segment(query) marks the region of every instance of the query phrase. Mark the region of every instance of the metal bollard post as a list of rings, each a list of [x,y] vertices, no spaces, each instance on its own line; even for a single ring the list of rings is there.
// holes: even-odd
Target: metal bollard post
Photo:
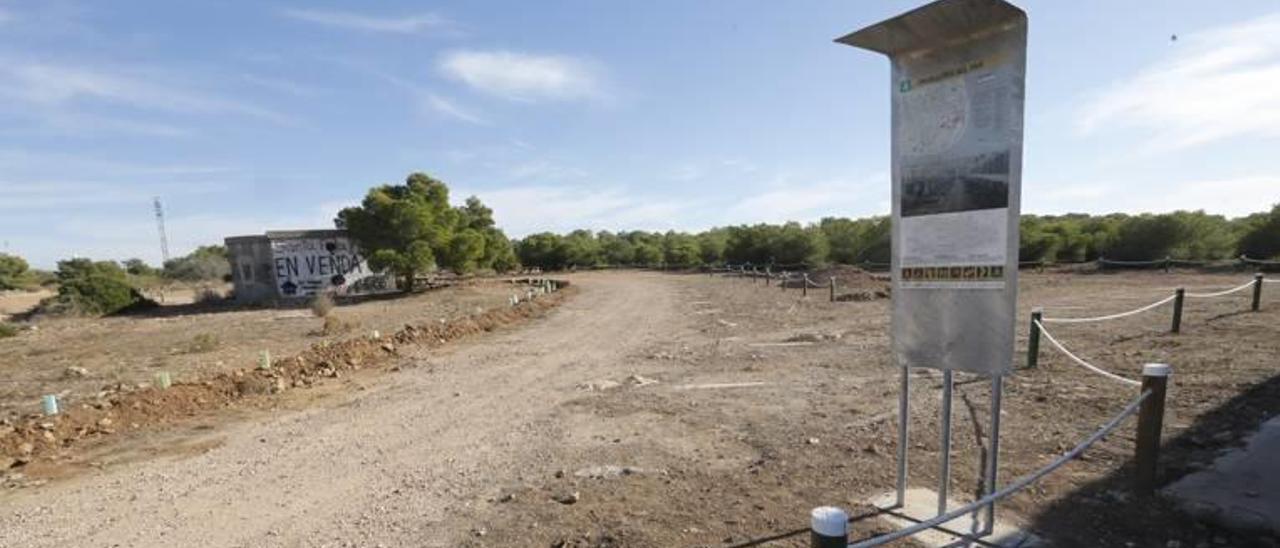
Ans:
[[[1181,324],[1185,290],[1183,288],[1177,288],[1175,294],[1174,307],[1171,330],[1172,333],[1179,333]]]
[[[1171,269],[1171,265],[1172,261],[1171,257],[1166,256],[1164,263],[1164,271],[1165,273],[1169,273]]]
[[[1256,273],[1255,275],[1252,299],[1252,311],[1259,311],[1260,308],[1261,294],[1263,282],[1263,273]]]
[[[830,280],[830,299],[829,297],[830,302],[835,302],[836,293],[835,282],[835,277],[831,277]]]
[[[1043,308],[1037,307],[1032,309],[1029,335],[1027,351],[1027,369],[1035,368],[1038,363],[1038,352],[1040,340],[1040,330],[1037,324],[1042,320]]]
[[[843,510],[837,507],[826,506],[815,508],[811,512],[811,548],[845,548],[848,544],[848,514]]]
[[[1157,480],[1157,471],[1168,378],[1171,373],[1171,368],[1168,364],[1144,364],[1141,391],[1151,393],[1142,403],[1139,411],[1135,457],[1135,488],[1139,495],[1148,495],[1154,492]]]
[[[802,278],[802,296],[807,297],[807,290],[810,283],[809,277],[808,277],[807,272]]]

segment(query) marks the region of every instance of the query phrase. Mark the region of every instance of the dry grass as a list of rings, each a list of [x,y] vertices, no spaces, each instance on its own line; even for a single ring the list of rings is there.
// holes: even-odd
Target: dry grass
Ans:
[[[220,339],[215,335],[208,333],[198,333],[187,344],[184,350],[189,354],[193,354],[211,352],[217,349],[221,343]]]
[[[309,306],[314,316],[321,318],[327,318],[336,305],[331,296],[326,293],[319,293],[311,301]],[[326,330],[328,325],[326,321]]]

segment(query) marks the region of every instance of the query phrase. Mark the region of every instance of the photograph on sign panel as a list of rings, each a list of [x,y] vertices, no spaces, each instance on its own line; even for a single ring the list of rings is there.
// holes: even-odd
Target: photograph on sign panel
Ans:
[[[901,213],[904,217],[1008,207],[1009,151],[1002,151],[961,158],[951,162],[904,168],[901,198]]]

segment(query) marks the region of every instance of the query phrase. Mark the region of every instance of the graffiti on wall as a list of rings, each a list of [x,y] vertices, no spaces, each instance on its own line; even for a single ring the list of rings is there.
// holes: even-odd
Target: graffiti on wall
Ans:
[[[387,276],[370,270],[365,259],[349,239],[342,237],[330,238],[307,238],[276,240],[271,242],[277,288],[281,297],[303,297],[329,292],[339,295],[353,295],[379,293],[395,289]]]

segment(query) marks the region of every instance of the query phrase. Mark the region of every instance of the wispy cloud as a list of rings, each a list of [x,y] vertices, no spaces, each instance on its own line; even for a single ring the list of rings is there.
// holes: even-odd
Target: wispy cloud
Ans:
[[[531,102],[546,100],[606,99],[599,72],[590,61],[571,56],[534,54],[506,51],[483,51],[461,50],[446,53],[438,60],[438,68],[445,75],[484,93],[514,101]]]
[[[279,11],[282,16],[299,21],[337,28],[382,33],[411,34],[432,31],[454,31],[454,24],[446,18],[430,13],[396,17],[388,16],[377,16],[353,12],[295,8],[289,8]]]
[[[597,230],[649,229],[654,230],[680,228],[678,221],[693,203],[656,199],[619,187],[581,186],[554,186],[536,185],[475,192],[483,202],[494,209],[496,218],[501,219],[503,228],[511,235],[518,237],[545,230],[561,232],[582,228]]]
[[[7,99],[8,105],[0,108],[29,116],[29,108],[36,108],[56,122],[59,116],[72,119],[84,115],[84,110],[78,107],[97,102],[155,111],[184,114],[228,114],[246,116],[281,123],[291,123],[288,117],[255,105],[187,88],[172,82],[170,76],[140,69],[119,68],[113,71],[69,64],[24,61],[0,58],[0,98]]]
[[[246,73],[241,75],[241,79],[251,85],[275,92],[302,98],[311,98],[321,95],[325,90],[312,86],[281,78],[269,77]]]
[[[858,180],[835,179],[812,182],[801,182],[783,179],[763,191],[742,197],[725,208],[723,218],[726,223],[782,222],[793,221],[816,221],[825,216],[843,216],[852,217],[888,213],[886,200],[872,200],[878,195],[887,198],[888,190],[888,174],[877,173]]]
[[[413,97],[420,112],[427,115],[442,115],[449,118],[477,125],[488,125],[489,121],[480,112],[464,106],[417,83],[390,73],[360,67],[361,71],[368,73],[406,91]]]
[[[449,117],[466,122],[479,125],[487,125],[488,122],[482,117],[469,109],[461,106],[451,100],[436,94],[427,92],[422,95],[423,102],[432,110]]]
[[[1133,77],[1101,90],[1085,104],[1079,116],[1078,129],[1086,135],[1111,127],[1136,127],[1153,132],[1152,147],[1158,149],[1180,149],[1233,137],[1280,137],[1280,64],[1280,12],[1237,24],[1213,28],[1186,36],[1170,46],[1174,50],[1164,59],[1141,71]]]
[[[104,205],[136,203],[141,207],[145,206],[153,196],[164,194],[176,195],[210,194],[226,190],[224,185],[214,183],[186,184],[180,186],[159,184],[127,184],[118,182],[56,181],[21,182],[0,181],[0,211],[17,211],[30,213],[36,211],[65,213],[87,207],[97,208]]]
[[[1264,209],[1280,200],[1280,175],[1253,174],[1244,176],[1166,181],[1161,181],[1159,192],[1135,192],[1133,181],[1108,181],[1055,185],[1037,185],[1051,190],[1025,193],[1024,212],[1041,214],[1058,214],[1074,212],[1102,213],[1119,211],[1129,213],[1161,213],[1179,210],[1202,210],[1231,217],[1247,215]]]

